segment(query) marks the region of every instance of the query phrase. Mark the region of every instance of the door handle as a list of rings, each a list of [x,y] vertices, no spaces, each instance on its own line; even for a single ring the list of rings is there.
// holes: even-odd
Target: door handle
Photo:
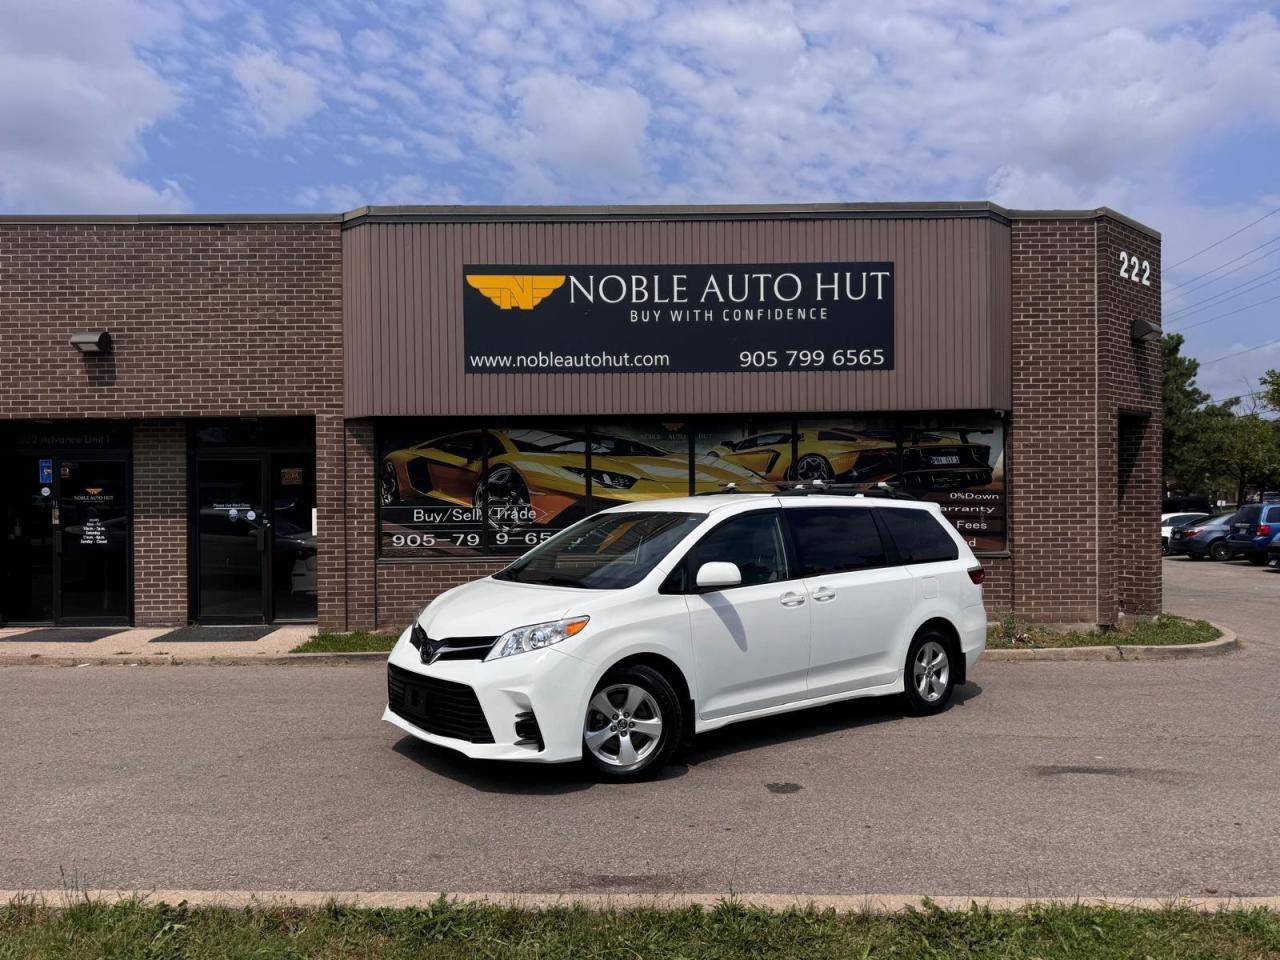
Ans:
[[[825,602],[835,599],[836,593],[828,587],[820,587],[812,594],[816,602]]]
[[[805,597],[801,594],[789,590],[780,596],[780,602],[783,606],[790,607],[796,607],[805,604]]]

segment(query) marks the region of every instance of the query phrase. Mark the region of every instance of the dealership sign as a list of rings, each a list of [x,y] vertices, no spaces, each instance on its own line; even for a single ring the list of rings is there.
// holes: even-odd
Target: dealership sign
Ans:
[[[465,370],[469,373],[836,371],[887,370],[893,368],[894,266],[889,262],[846,262],[842,263],[627,266],[464,266],[463,291]]]

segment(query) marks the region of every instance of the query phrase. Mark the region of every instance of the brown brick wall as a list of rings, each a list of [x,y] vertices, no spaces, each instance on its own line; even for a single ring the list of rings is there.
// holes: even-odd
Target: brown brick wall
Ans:
[[[1015,610],[1021,617],[1040,622],[1097,622],[1099,573],[1094,493],[1102,476],[1098,455],[1096,382],[1098,377],[1095,328],[1094,222],[1090,221],[1016,221],[1012,226],[1012,320],[1013,408],[1010,424],[1008,479]]]
[[[188,552],[186,431],[182,421],[144,421],[135,425],[133,433],[133,520],[132,524],[134,575],[133,618],[137,626],[184,625],[188,619]]]
[[[341,504],[333,493],[342,469],[342,340],[340,231],[337,223],[306,222],[149,224],[145,223],[0,223],[0,311],[5,333],[5,361],[0,366],[0,419],[59,419],[104,418],[170,422],[137,424],[134,454],[135,622],[182,623],[187,617],[186,494],[182,418],[240,416],[312,416],[316,417],[320,580],[329,585],[342,579]],[[115,350],[103,357],[82,356],[67,344],[73,332],[109,329]],[[344,615],[328,594],[321,598],[322,615],[335,622]]]
[[[1148,615],[1160,612],[1162,601],[1158,523],[1161,503],[1161,437],[1162,433],[1161,350],[1159,341],[1135,343],[1130,335],[1131,322],[1140,318],[1159,326],[1161,322],[1160,268],[1160,241],[1121,222],[1106,217],[1098,222],[1099,346],[1102,414],[1116,477],[1115,496],[1106,504],[1112,527],[1105,550],[1110,587],[1106,596],[1111,622],[1126,614]],[[1121,252],[1150,264],[1149,285],[1121,277]]]

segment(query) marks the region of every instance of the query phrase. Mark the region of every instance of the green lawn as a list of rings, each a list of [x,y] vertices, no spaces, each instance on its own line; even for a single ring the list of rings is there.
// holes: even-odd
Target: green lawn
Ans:
[[[1144,619],[1115,629],[1060,632],[1006,618],[988,628],[988,646],[997,649],[1130,645],[1162,646],[1201,643],[1216,639],[1221,635],[1219,630],[1204,620],[1191,620],[1167,614],[1162,614],[1154,618]]]
[[[1015,912],[925,910],[891,915],[806,911],[770,912],[728,903],[713,909],[590,911],[579,907],[531,911],[508,908],[441,904],[429,908],[400,910],[335,907],[313,911],[269,908],[234,910],[120,904],[112,906],[81,904],[61,911],[25,904],[0,908],[0,958],[83,958],[225,960],[240,958],[526,958],[540,960],[603,958],[853,958],[1088,958],[1260,958],[1280,955],[1280,914],[1264,910],[1203,913],[1184,908],[1149,911],[1062,906],[1034,907]]]
[[[290,652],[297,653],[330,653],[384,651],[389,651],[396,641],[397,635],[358,631],[349,633],[318,633]]]

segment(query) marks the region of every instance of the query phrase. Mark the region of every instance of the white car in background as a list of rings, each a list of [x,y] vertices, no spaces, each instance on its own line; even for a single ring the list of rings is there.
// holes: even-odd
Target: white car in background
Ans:
[[[1209,514],[1201,512],[1179,512],[1175,513],[1165,513],[1161,515],[1161,535],[1162,553],[1168,555],[1171,536],[1174,529],[1208,518]]]
[[[605,777],[630,780],[653,774],[693,735],[739,721],[857,697],[902,694],[910,711],[924,715],[942,711],[986,646],[987,615],[983,605],[983,571],[962,539],[932,503],[795,491],[776,494],[723,494],[623,505],[588,516],[492,576],[453,589],[432,600],[397,641],[389,657],[387,721],[415,737],[478,758],[548,762],[585,760]]]

